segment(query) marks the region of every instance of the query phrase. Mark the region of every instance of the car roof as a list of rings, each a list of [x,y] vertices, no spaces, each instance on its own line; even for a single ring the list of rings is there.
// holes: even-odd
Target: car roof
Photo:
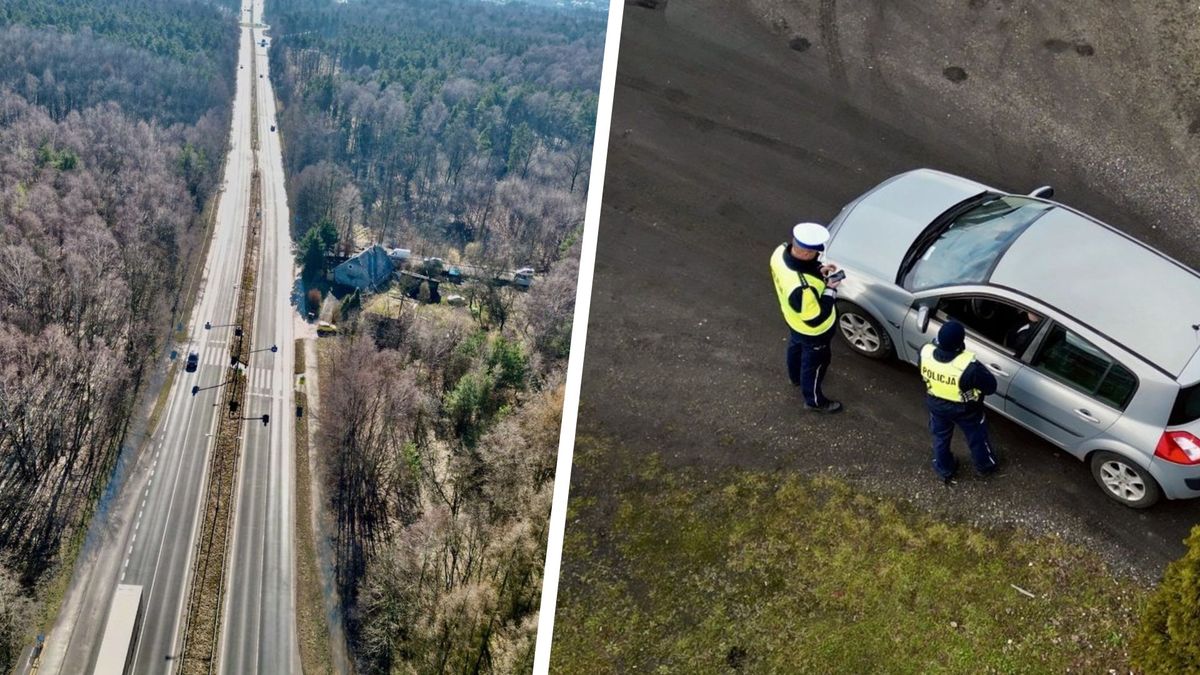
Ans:
[[[1059,204],[1023,231],[1002,256],[990,276],[989,283],[1009,287],[1036,298],[1064,312],[1178,378],[1200,346],[1200,333],[1191,327],[1200,319],[1200,308],[1192,316],[1180,309],[1200,307],[1200,275],[1152,248],[1112,228]]]

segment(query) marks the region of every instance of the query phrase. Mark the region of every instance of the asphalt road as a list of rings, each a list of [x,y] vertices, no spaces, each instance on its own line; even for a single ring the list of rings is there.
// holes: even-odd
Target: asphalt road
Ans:
[[[796,221],[831,219],[845,203],[889,176],[915,167],[935,167],[1018,192],[1052,183],[1059,199],[1148,241],[1194,267],[1200,267],[1195,186],[1200,108],[1196,103],[1198,10],[1170,2],[1088,5],[1000,0],[868,1],[671,0],[665,11],[626,3],[581,396],[579,433],[613,437],[635,453],[659,453],[669,465],[716,474],[732,466],[806,474],[833,472],[872,492],[894,496],[951,518],[1057,534],[1093,547],[1118,566],[1150,582],[1184,550],[1181,542],[1200,515],[1200,502],[1169,502],[1139,513],[1106,500],[1083,464],[994,414],[993,438],[1008,468],[989,483],[970,479],[948,490],[933,478],[920,377],[907,365],[869,362],[837,343],[826,392],[847,405],[845,414],[825,418],[804,411],[783,370],[786,335],[769,278],[766,260]],[[574,481],[571,497],[603,493],[612,486]],[[959,434],[955,451],[967,457]]]
[[[190,581],[195,540],[212,442],[222,390],[215,388],[192,395],[191,387],[220,384],[227,377],[229,341],[234,338],[230,327],[203,328],[207,321],[217,327],[232,323],[242,265],[254,154],[251,143],[252,29],[243,27],[231,128],[231,143],[217,216],[197,302],[187,328],[188,341],[179,357],[193,350],[201,355],[196,373],[179,371],[168,395],[168,405],[146,453],[126,459],[133,465],[110,505],[104,505],[89,529],[88,542],[66,594],[59,617],[48,636],[39,673],[89,673],[98,651],[110,600],[118,583],[143,585],[144,618],[134,665],[134,673],[169,673],[181,648],[183,613]],[[252,1],[244,0],[244,10]]]
[[[257,280],[258,288],[253,327],[253,351],[248,364],[248,390],[243,413],[247,418],[270,414],[269,425],[247,421],[243,439],[233,537],[227,581],[219,663],[222,673],[299,673],[299,660],[294,611],[294,472],[293,313],[290,300],[296,275],[292,263],[290,229],[279,133],[270,131],[277,124],[266,49],[257,42],[267,36],[265,30],[255,30],[254,55],[257,73],[263,75],[256,93],[263,224]],[[254,4],[255,22],[261,24],[262,2]],[[267,351],[272,344],[279,347],[278,354]]]

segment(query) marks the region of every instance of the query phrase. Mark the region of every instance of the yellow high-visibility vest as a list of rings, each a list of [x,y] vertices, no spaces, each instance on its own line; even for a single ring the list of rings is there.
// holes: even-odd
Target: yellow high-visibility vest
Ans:
[[[979,400],[983,394],[980,390],[974,389],[965,392],[960,389],[959,383],[963,373],[975,357],[974,353],[965,350],[956,356],[952,361],[944,363],[936,360],[933,355],[935,347],[931,342],[922,348],[920,370],[929,394],[935,397],[955,402],[970,402]]]
[[[782,244],[772,254],[770,268],[783,315],[788,325],[798,333],[811,336],[823,335],[831,328],[836,318],[836,310],[832,311],[827,319],[814,328],[805,321],[815,318],[820,312],[819,297],[824,293],[826,286],[825,281],[818,276],[800,273],[788,267],[784,257],[787,253],[788,244]],[[797,312],[790,306],[789,299],[796,288],[804,285],[811,286],[813,293],[803,293],[801,311]]]

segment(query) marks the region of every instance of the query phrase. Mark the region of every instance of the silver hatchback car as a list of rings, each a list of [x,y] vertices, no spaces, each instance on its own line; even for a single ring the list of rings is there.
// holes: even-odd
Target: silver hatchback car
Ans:
[[[839,294],[838,332],[855,352],[874,358],[898,357],[912,363],[943,322],[953,317],[967,327],[967,346],[998,379],[997,391],[986,404],[1085,462],[1106,494],[1126,506],[1145,509],[1163,496],[1174,499],[1200,497],[1200,275],[1179,262],[1097,220],[1049,199],[1053,190],[1042,187],[1030,195],[1014,195],[945,173],[922,168],[891,178],[847,205],[831,224],[826,257],[848,272]]]

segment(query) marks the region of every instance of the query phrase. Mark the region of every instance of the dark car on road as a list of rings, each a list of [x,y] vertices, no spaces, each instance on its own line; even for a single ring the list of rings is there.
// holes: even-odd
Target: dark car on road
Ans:
[[[198,366],[199,354],[196,352],[190,352],[186,360],[185,371],[188,372],[195,372]]]
[[[826,256],[848,272],[839,290],[838,331],[852,350],[872,358],[895,356],[912,363],[944,322],[954,318],[967,328],[967,346],[997,379],[998,388],[985,404],[1088,464],[1105,494],[1128,507],[1145,508],[1161,498],[1200,498],[1200,314],[1200,273],[1097,220],[1051,199],[1048,186],[1028,195],[1012,194],[966,179],[931,170],[916,170],[890,179],[847,205],[831,224]],[[1011,338],[1032,316],[1040,317],[1020,342]]]

